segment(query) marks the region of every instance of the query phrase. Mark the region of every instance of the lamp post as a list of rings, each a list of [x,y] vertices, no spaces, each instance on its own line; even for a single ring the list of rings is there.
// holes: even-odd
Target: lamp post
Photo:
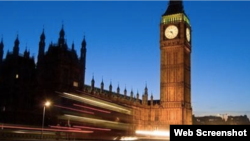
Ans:
[[[2,130],[3,130],[5,119],[4,115],[5,116],[4,114],[5,110],[5,105],[3,108],[3,117]]]
[[[43,139],[43,131],[44,125],[45,111],[46,107],[49,107],[51,103],[48,101],[46,101],[43,108],[43,113],[42,126],[41,139]]]

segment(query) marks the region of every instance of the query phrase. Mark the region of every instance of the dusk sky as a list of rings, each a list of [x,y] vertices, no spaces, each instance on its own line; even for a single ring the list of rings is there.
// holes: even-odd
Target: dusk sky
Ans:
[[[20,53],[23,53],[26,47],[34,58],[37,59],[40,36],[44,27],[46,38],[46,51],[50,42],[57,43],[59,32],[63,24],[66,35],[67,43],[70,48],[73,41],[79,55],[82,40],[85,34],[87,45],[86,77],[85,82],[89,86],[93,75],[95,79],[95,86],[99,87],[103,77],[106,90],[112,81],[113,91],[115,91],[119,83],[122,93],[125,87],[130,92],[132,88],[135,94],[138,90],[140,98],[147,84],[150,94],[152,93],[155,99],[159,99],[160,95],[160,63],[159,32],[161,16],[167,8],[168,1],[125,1],[121,2],[117,1],[76,1],[72,2],[66,1],[56,1],[52,2],[44,1],[37,2],[33,1],[19,2],[0,1],[0,36],[3,37],[4,45],[4,59],[8,50],[12,52],[17,33],[20,41]],[[250,1],[184,1],[184,9],[190,20],[192,29],[192,43],[191,86],[191,95],[194,115],[223,114],[250,115],[250,15]]]

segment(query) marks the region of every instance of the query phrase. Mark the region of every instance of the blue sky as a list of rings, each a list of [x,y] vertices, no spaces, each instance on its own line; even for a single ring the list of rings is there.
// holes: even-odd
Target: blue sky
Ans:
[[[112,82],[114,92],[119,83],[122,93],[126,85],[127,90],[142,93],[146,84],[150,93],[152,93],[155,99],[159,99],[160,91],[160,60],[159,37],[159,27],[161,16],[165,11],[167,7],[168,1],[125,1],[121,2],[117,1],[76,1],[72,2],[66,1],[60,1],[48,2],[44,1],[8,2],[0,1],[0,35],[3,36],[5,57],[7,50],[12,51],[17,33],[18,33],[20,42],[20,52],[23,53],[26,47],[31,53],[31,55],[37,58],[40,35],[44,27],[46,38],[46,50],[50,42],[56,43],[63,22],[66,35],[67,42],[70,47],[73,41],[76,49],[79,55],[81,42],[84,35],[86,36],[87,48],[86,84],[90,84],[93,74],[98,88],[103,77],[105,88],[108,89],[108,85]],[[198,115],[205,114],[246,114],[250,115],[250,74],[250,47],[249,42],[250,22],[249,13],[250,2],[222,1],[184,1],[184,9],[191,22],[192,30],[192,63],[191,74],[192,80],[191,89],[194,114]]]

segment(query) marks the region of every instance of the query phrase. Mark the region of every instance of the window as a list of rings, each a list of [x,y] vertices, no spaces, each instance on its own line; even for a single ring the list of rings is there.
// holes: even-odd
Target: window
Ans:
[[[74,87],[78,87],[78,82],[74,81],[73,84]]]

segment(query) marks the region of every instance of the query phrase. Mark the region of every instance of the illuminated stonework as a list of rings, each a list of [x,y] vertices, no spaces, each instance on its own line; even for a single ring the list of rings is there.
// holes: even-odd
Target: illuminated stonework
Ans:
[[[186,34],[187,29],[190,31],[191,28],[190,23],[183,9],[182,2],[180,1],[170,1],[168,8],[164,15],[162,17],[162,22],[160,26],[160,41],[161,59],[160,90],[160,104],[162,107],[161,111],[162,115],[160,117],[164,127],[171,124],[192,124],[192,118],[191,95],[191,48],[191,42]],[[163,34],[166,28],[175,24],[179,30],[179,34],[173,39],[169,39]]]
[[[160,71],[161,69],[160,78],[160,100],[154,100],[152,94],[149,99],[147,86],[140,100],[138,92],[135,96],[133,92],[127,94],[126,88],[124,91],[124,95],[120,94],[120,90],[118,86],[117,93],[112,92],[112,85],[109,91],[103,90],[103,81],[100,89],[95,87],[93,82],[90,86],[85,86],[85,90],[82,92],[90,93],[96,97],[103,99],[108,99],[110,102],[129,107],[130,111],[129,114],[120,110],[116,111],[118,112],[132,116],[129,130],[133,132],[142,131],[138,133],[145,133],[148,131],[157,131],[164,132],[169,131],[169,125],[174,124],[192,124],[191,88],[191,41],[186,32],[191,35],[191,27],[188,18],[184,12],[181,1],[170,1],[168,8],[164,15],[162,15],[162,21],[160,25],[160,44],[161,56]],[[167,38],[165,34],[166,28],[173,25],[179,29],[177,35],[173,38]],[[170,29],[169,34],[174,34]]]
[[[190,25],[189,19],[188,18],[185,14],[181,13],[177,13],[179,14],[167,15],[169,16],[163,16],[161,22],[162,24],[166,24],[178,22],[184,21],[185,22],[189,25]]]
[[[103,81],[99,89],[95,85],[94,77],[91,82],[91,86],[85,85],[84,79],[85,77],[86,55],[86,42],[84,37],[82,43],[80,59],[78,57],[74,48],[74,44],[72,44],[72,49],[69,50],[65,41],[63,26],[60,32],[60,36],[57,44],[50,44],[49,49],[46,53],[44,52],[45,44],[45,36],[43,31],[40,39],[38,61],[36,71],[34,60],[31,59],[27,53],[20,59],[31,61],[34,75],[38,83],[38,87],[32,91],[38,96],[33,99],[43,99],[44,96],[52,98],[54,110],[52,115],[57,117],[63,121],[70,121],[75,127],[103,131],[111,131],[113,134],[107,134],[109,137],[115,133],[131,135],[140,134],[163,136],[167,135],[169,131],[169,125],[174,124],[192,124],[191,87],[191,45],[192,39],[190,35],[192,32],[190,22],[183,9],[182,1],[170,1],[167,10],[162,16],[162,20],[160,24],[160,56],[161,60],[160,65],[160,100],[154,100],[152,95],[149,95],[147,85],[140,99],[139,92],[134,95],[133,90],[128,94],[126,88],[122,94],[118,85],[117,92],[112,91],[112,85],[109,86],[109,90],[105,90]],[[0,84],[7,84],[4,80],[16,79],[21,80],[26,77],[30,80],[29,76],[20,73],[12,75],[10,71],[5,71],[10,73],[9,77],[0,78]],[[22,86],[23,93],[16,91],[17,95],[25,98],[23,94],[30,92],[30,87],[27,92],[23,89],[27,86],[33,86],[33,81],[26,81],[31,84]],[[18,51],[19,42],[17,37],[14,49]],[[167,38],[165,32],[170,25],[176,29],[169,28],[167,36],[171,38]],[[99,132],[94,132],[92,137],[100,136]],[[39,103],[39,101],[35,101],[31,99],[33,97],[26,97],[35,103]],[[7,106],[2,104],[3,103],[0,98],[0,106]],[[12,93],[12,87],[9,87],[9,93]],[[20,109],[20,105],[16,105],[15,109]],[[9,95],[10,101],[15,98]],[[0,43],[0,47],[3,48],[3,43]],[[21,84],[8,81],[12,84]],[[18,58],[18,54],[13,58]],[[29,108],[33,106],[26,105]],[[128,138],[135,139],[132,136]],[[14,82],[20,82],[16,80]],[[25,102],[29,104],[33,103]]]

